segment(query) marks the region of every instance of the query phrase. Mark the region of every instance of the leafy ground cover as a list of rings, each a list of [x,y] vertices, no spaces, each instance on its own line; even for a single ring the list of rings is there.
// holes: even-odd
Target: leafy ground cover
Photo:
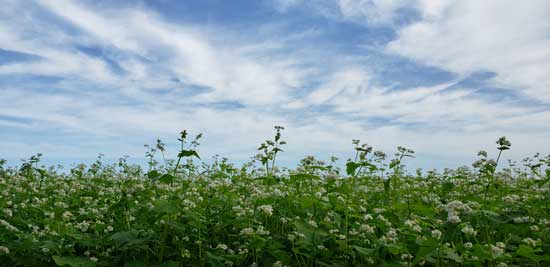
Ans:
[[[512,145],[504,138],[497,140],[497,160],[490,160],[487,152],[482,151],[473,166],[437,172],[406,174],[402,163],[415,155],[412,150],[401,147],[391,160],[385,154],[355,140],[355,157],[347,161],[345,171],[335,167],[336,158],[327,164],[312,157],[304,158],[294,171],[276,167],[276,159],[285,144],[281,139],[282,127],[277,127],[274,139],[261,144],[255,161],[238,168],[219,158],[212,164],[197,164],[200,134],[191,140],[185,131],[180,135],[181,148],[176,160],[166,160],[165,145],[159,140],[156,145],[146,146],[149,165],[145,168],[129,164],[123,159],[116,164],[104,164],[100,159],[89,166],[79,165],[64,173],[53,167],[39,166],[40,155],[34,156],[17,168],[5,168],[5,161],[0,161],[0,266],[315,266],[550,266],[550,157],[536,156],[497,170],[501,155]]]

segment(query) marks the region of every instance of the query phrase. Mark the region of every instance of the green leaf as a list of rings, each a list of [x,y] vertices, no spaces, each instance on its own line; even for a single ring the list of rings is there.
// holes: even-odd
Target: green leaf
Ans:
[[[389,193],[390,189],[390,184],[391,180],[390,179],[386,179],[386,181],[385,179],[383,183],[384,185],[384,191],[386,195],[386,197]]]
[[[172,175],[167,173],[167,174],[162,175],[159,179],[160,182],[167,184],[171,183],[175,180],[175,176]]]
[[[355,162],[351,162],[351,161],[346,163],[346,173],[350,176],[356,175],[355,174],[355,172],[358,167],[361,165]]]
[[[311,174],[299,173],[301,174],[294,174],[290,175],[290,181],[293,182],[314,180],[318,180],[320,179],[319,176],[318,176]]]
[[[444,194],[446,194],[452,191],[454,187],[454,183],[450,182],[444,182],[442,185],[442,190]]]
[[[162,266],[169,267],[179,267],[180,265],[180,263],[179,262],[170,260],[171,261],[164,262]]]
[[[520,256],[525,257],[532,260],[537,261],[541,260],[541,256],[540,256],[534,253],[537,252],[542,252],[542,250],[540,249],[534,249],[526,245],[521,244],[519,247],[516,251],[516,255]]]
[[[403,247],[400,246],[395,244],[384,244],[383,246],[391,253],[394,255],[398,255],[399,254],[403,251]]]
[[[59,266],[65,266],[67,265],[73,267],[91,267],[96,266],[96,263],[85,257],[70,257],[52,256],[52,258],[58,267]]]
[[[316,165],[310,165],[305,167],[308,169],[313,170],[319,170],[324,171],[330,169],[326,166]]]
[[[438,245],[432,238],[431,242],[423,242],[415,254],[415,258],[413,262],[413,265],[415,265],[423,259],[432,254],[435,254],[437,251]]]
[[[178,155],[178,158],[186,157],[190,157],[194,156],[200,159],[199,155],[198,154],[195,150],[181,150]]]
[[[145,262],[139,261],[129,261],[131,262],[126,262],[124,263],[124,267],[147,267],[147,264]]]
[[[365,248],[357,246],[352,246],[360,255],[365,256],[373,256],[373,253],[377,250],[373,249]]]
[[[283,263],[287,263],[291,261],[291,257],[287,252],[284,245],[278,242],[274,241],[268,245],[268,253],[276,259],[283,262]]]
[[[161,174],[157,171],[156,170],[152,170],[148,172],[147,175],[149,179],[154,179],[158,178]]]
[[[118,247],[128,242],[137,238],[137,236],[136,234],[132,232],[128,232],[124,231],[125,232],[118,232],[112,235],[112,237],[111,237]]]
[[[450,259],[458,263],[462,263],[463,261],[462,257],[461,257],[454,251],[449,251],[451,252],[447,252],[444,256],[445,258]]]
[[[180,210],[176,202],[175,201],[163,200],[159,200],[154,203],[155,209],[156,212],[170,214],[174,214],[180,212]]]
[[[300,241],[310,246],[317,243],[318,244],[324,238],[328,235],[328,233],[322,230],[314,228],[310,225],[306,223],[300,221],[296,221],[294,224],[295,227],[297,232],[304,235],[304,239]]]
[[[389,165],[389,168],[392,169],[398,165],[399,163],[400,165],[400,161],[396,160],[392,160]]]
[[[487,260],[491,259],[491,254],[488,249],[478,244],[476,244],[471,250],[471,255],[474,256],[478,257],[481,260]]]
[[[494,223],[500,224],[507,223],[508,221],[504,219],[501,218],[503,217],[499,214],[495,212],[488,210],[480,210],[476,211],[473,211],[471,214],[475,216],[482,216],[487,218]]]

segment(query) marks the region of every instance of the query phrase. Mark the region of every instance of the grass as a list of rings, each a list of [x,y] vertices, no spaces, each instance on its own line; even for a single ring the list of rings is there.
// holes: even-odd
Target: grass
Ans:
[[[162,141],[147,147],[148,165],[146,169],[128,164],[123,160],[116,164],[106,165],[99,159],[89,166],[79,165],[66,174],[40,165],[40,155],[33,156],[18,168],[4,168],[5,160],[0,162],[0,266],[341,266],[550,266],[550,157],[537,156],[524,160],[523,165],[497,169],[501,156],[512,145],[504,137],[497,141],[498,160],[490,160],[487,152],[481,151],[473,167],[411,175],[404,172],[404,162],[414,156],[414,151],[400,146],[393,159],[354,139],[355,158],[348,160],[344,172],[335,166],[336,158],[327,164],[312,157],[302,159],[297,170],[280,170],[275,164],[285,142],[281,140],[282,127],[277,127],[275,137],[260,145],[257,160],[238,168],[221,158],[209,165],[197,165],[200,134],[190,139],[186,130],[180,133],[180,152],[175,160],[167,159]]]

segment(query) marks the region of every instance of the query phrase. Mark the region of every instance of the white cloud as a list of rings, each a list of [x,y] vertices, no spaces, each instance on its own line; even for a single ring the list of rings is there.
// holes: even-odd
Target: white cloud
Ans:
[[[454,72],[464,74],[480,71],[487,71],[496,73],[494,80],[496,86],[516,89],[534,98],[550,102],[550,25],[550,2],[543,0],[520,2],[508,0],[502,1],[478,1],[474,0],[456,1],[421,1],[418,7],[422,15],[422,19],[399,30],[397,39],[388,44],[387,51],[411,58],[425,64],[433,65]]]
[[[476,88],[461,88],[457,86],[458,79],[437,85],[398,89],[378,85],[376,76],[363,62],[338,51],[311,51],[317,44],[303,45],[298,40],[321,34],[322,28],[265,37],[232,38],[236,33],[228,29],[169,22],[158,14],[139,8],[119,10],[86,6],[82,2],[41,0],[35,9],[44,8],[56,16],[56,23],[42,22],[38,16],[7,16],[25,11],[13,0],[0,16],[0,48],[38,55],[42,60],[0,65],[0,74],[38,74],[65,78],[55,84],[62,92],[31,90],[24,84],[0,87],[0,115],[22,119],[28,123],[0,119],[0,126],[45,132],[54,130],[68,136],[83,136],[95,141],[81,150],[75,148],[82,144],[52,144],[36,146],[10,137],[0,143],[0,151],[16,150],[27,155],[35,149],[56,155],[94,155],[99,152],[109,152],[114,156],[128,154],[138,157],[142,156],[141,145],[157,136],[170,140],[183,128],[205,133],[203,150],[206,157],[217,153],[234,159],[245,160],[256,152],[256,145],[273,134],[272,125],[288,126],[284,134],[289,143],[283,157],[296,159],[311,153],[327,156],[333,154],[346,158],[351,151],[350,139],[360,138],[389,153],[398,145],[407,145],[424,154],[468,157],[487,144],[492,145],[495,137],[511,132],[512,141],[525,145],[515,152],[537,151],[546,141],[543,134],[549,130],[541,121],[550,120],[550,112],[511,101],[493,101],[476,96]],[[476,70],[495,71],[499,83],[525,88],[529,93],[544,92],[542,85],[547,81],[534,69],[546,66],[540,35],[544,27],[528,30],[516,39],[513,35],[493,38],[508,45],[498,48],[492,38],[485,38],[483,29],[470,33],[475,24],[463,22],[458,14],[473,7],[461,3],[421,1],[422,20],[403,29],[396,41],[390,44],[387,50],[460,73],[460,78]],[[341,1],[310,1],[318,13],[341,20],[349,20],[364,24],[391,24],[399,12],[409,1]],[[115,72],[104,58],[80,52],[75,46],[99,47],[122,69],[122,73]],[[227,110],[210,106],[217,102],[241,102],[242,107]],[[188,94],[188,84],[214,89],[197,95]],[[287,0],[280,3],[286,10],[306,2]],[[487,21],[499,21],[504,19],[491,13]],[[466,16],[470,20],[479,19],[481,13]],[[320,107],[330,109],[325,113],[311,111]],[[500,28],[487,31],[493,36]],[[524,10],[518,17],[527,20]]]
[[[320,105],[330,107],[331,111],[342,118],[360,120],[366,129],[381,128],[388,126],[399,127],[406,131],[427,129],[438,132],[447,132],[453,129],[465,135],[471,134],[475,135],[481,132],[500,131],[504,133],[521,132],[527,130],[534,132],[544,132],[550,130],[549,126],[539,123],[550,118],[550,113],[546,112],[543,107],[523,104],[514,100],[500,100],[496,101],[491,97],[482,97],[476,88],[459,87],[459,79],[428,87],[417,87],[397,90],[390,87],[382,87],[372,83],[370,74],[359,67],[353,67],[335,73],[321,85],[304,98],[290,103],[288,107],[296,109]],[[532,141],[542,144],[544,140],[540,139]],[[407,126],[412,124],[416,126]]]
[[[398,10],[406,7],[415,1],[409,0],[338,0],[338,4],[341,14],[346,18],[355,19],[366,23],[377,24],[392,24]]]
[[[253,105],[262,105],[275,103],[285,100],[290,87],[299,83],[302,72],[291,65],[262,60],[262,56],[243,54],[238,54],[239,50],[224,49],[224,43],[216,43],[214,39],[190,27],[168,23],[164,21],[155,14],[141,9],[125,10],[126,16],[117,16],[121,11],[103,10],[93,10],[73,2],[65,1],[52,1],[42,0],[42,5],[101,41],[104,45],[113,46],[123,51],[135,53],[155,62],[162,62],[162,67],[166,69],[168,75],[173,75],[188,83],[211,87],[215,90],[197,97],[197,101],[229,101],[234,100]],[[145,80],[157,70],[141,66],[135,61],[129,64],[123,61],[122,66],[132,73],[129,79],[137,78]]]
[[[276,9],[279,12],[283,13],[287,12],[290,8],[294,7],[300,4],[303,4],[303,0],[271,0],[273,5]]]
[[[309,13],[313,12],[314,14],[340,21],[346,21],[364,25],[392,25],[394,24],[400,10],[410,7],[417,1],[413,0],[306,0],[269,0],[277,12],[286,13],[293,8],[301,8]]]

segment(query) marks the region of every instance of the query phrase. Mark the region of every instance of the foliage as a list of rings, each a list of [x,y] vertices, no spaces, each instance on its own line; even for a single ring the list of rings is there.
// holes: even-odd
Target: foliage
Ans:
[[[296,170],[286,171],[275,169],[275,158],[284,142],[280,140],[280,126],[273,141],[267,141],[259,147],[263,153],[259,158],[263,170],[259,176],[253,161],[238,169],[226,159],[215,158],[214,163],[197,166],[191,159],[200,157],[196,150],[200,134],[188,143],[186,130],[180,133],[180,148],[175,161],[167,159],[165,145],[159,139],[154,147],[147,146],[148,170],[128,164],[125,157],[115,164],[103,164],[101,155],[91,166],[77,165],[68,173],[39,165],[40,153],[24,162],[20,168],[8,168],[0,161],[0,266],[9,266],[324,266],[550,266],[550,157],[537,156],[524,160],[522,167],[510,161],[509,168],[496,169],[501,153],[512,146],[506,139],[499,139],[497,160],[488,159],[488,152],[482,152],[473,169],[465,167],[438,173],[407,175],[403,166],[403,158],[412,156],[413,150],[400,147],[394,159],[386,162],[386,155],[354,140],[356,156],[346,163],[346,176],[342,176],[334,158],[328,164],[311,156],[304,158]],[[156,162],[160,151],[164,164]],[[277,177],[266,183],[266,177]]]
[[[257,157],[265,168],[265,176],[272,176],[275,169],[275,162],[277,154],[282,151],[281,146],[286,144],[286,141],[281,141],[281,130],[285,130],[283,126],[275,126],[276,133],[273,140],[267,140],[261,144],[258,150],[263,152],[261,154],[257,155]]]

